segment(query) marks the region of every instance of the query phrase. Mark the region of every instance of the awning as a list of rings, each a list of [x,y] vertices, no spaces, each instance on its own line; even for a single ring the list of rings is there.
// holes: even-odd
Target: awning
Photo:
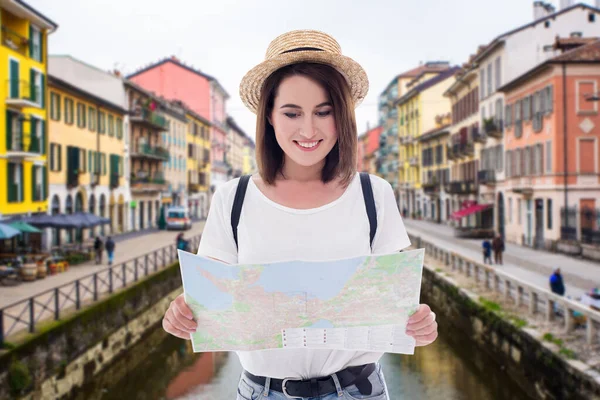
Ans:
[[[9,239],[20,234],[21,232],[15,228],[7,224],[1,223],[0,224],[0,239]]]
[[[494,204],[473,204],[458,211],[454,213],[450,216],[451,219],[458,220],[470,215],[481,212],[494,206],[492,205]]]
[[[9,223],[9,225],[23,233],[41,233],[42,231],[27,223],[23,221],[14,221],[16,222]]]

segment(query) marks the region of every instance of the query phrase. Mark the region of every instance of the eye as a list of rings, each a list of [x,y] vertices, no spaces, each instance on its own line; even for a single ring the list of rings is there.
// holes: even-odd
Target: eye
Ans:
[[[331,110],[327,110],[329,111],[325,111],[317,112],[317,115],[321,117],[325,117],[330,115],[331,114]]]
[[[298,115],[299,114],[291,113],[284,113],[284,115],[291,119],[293,119],[297,117]]]

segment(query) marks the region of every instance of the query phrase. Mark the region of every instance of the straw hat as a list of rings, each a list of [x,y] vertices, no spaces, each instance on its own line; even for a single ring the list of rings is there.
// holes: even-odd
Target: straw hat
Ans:
[[[307,62],[326,64],[333,67],[344,76],[350,87],[352,96],[355,103],[355,107],[359,105],[367,94],[369,85],[367,76],[363,68],[354,60],[341,54],[341,48],[338,42],[332,37],[322,32],[314,30],[297,30],[282,34],[271,42],[266,53],[265,61],[250,70],[243,78],[240,84],[240,96],[245,105],[256,115],[262,87],[266,79],[274,72],[282,67],[292,64]]]

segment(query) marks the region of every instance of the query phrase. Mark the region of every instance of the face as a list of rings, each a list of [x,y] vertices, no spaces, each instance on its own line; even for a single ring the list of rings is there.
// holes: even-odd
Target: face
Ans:
[[[327,155],[335,145],[337,137],[332,105],[325,90],[318,84],[305,76],[299,75],[294,75],[283,80],[278,87],[270,120],[274,128],[276,139],[286,156],[286,167],[290,163],[305,167],[315,166],[324,162]]]

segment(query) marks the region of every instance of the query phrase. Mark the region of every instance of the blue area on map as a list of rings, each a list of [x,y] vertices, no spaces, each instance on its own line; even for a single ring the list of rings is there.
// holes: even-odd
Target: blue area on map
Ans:
[[[199,257],[189,253],[178,251],[181,268],[186,268],[184,273],[182,269],[183,284],[185,292],[190,295],[199,303],[211,310],[225,310],[230,309],[233,305],[233,295],[222,291],[218,288],[209,280],[201,275],[200,268],[208,272],[212,275],[219,279],[226,279],[231,280],[236,279],[239,271],[239,267],[228,265],[221,262]]]
[[[307,327],[308,328],[334,328],[334,326],[330,320],[323,320],[323,319],[316,322],[312,325]]]
[[[267,293],[281,292],[291,296],[305,296],[309,299],[315,298],[326,301],[334,298],[346,284],[349,279],[357,272],[367,257],[357,257],[357,258],[333,261],[320,262],[293,261],[270,264],[262,272],[259,279],[254,285],[262,287]]]

